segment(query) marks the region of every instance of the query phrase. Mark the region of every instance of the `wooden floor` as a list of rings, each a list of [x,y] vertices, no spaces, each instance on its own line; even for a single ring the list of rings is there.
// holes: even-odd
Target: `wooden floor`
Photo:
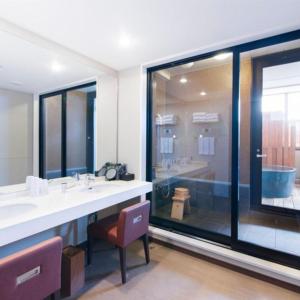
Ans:
[[[213,300],[227,300],[231,299],[252,300],[259,300],[278,299],[287,300],[300,299],[300,295],[294,292],[234,271],[207,261],[185,254],[151,242],[151,263],[145,266],[142,248],[139,241],[130,246],[128,257],[128,263],[129,267],[127,284],[121,285],[118,256],[117,250],[107,245],[98,245],[98,249],[94,255],[95,258],[93,264],[86,268],[87,276],[86,285],[81,293],[70,299],[93,300],[184,300],[200,300],[204,299]]]
[[[262,198],[262,204],[274,206],[279,207],[289,208],[291,209],[300,210],[300,186],[298,183],[294,188],[291,196],[287,198]]]

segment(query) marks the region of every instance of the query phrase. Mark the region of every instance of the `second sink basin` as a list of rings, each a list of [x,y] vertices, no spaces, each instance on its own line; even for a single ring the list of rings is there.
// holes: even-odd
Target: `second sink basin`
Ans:
[[[22,203],[18,203],[14,204],[0,205],[0,219],[2,220],[10,218],[19,216],[32,210],[36,208],[37,208],[37,206],[33,204]]]

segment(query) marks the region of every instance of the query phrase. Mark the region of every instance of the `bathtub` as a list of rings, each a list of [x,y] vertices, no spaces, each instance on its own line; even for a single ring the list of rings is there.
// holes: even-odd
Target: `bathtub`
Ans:
[[[269,198],[286,198],[291,196],[295,182],[296,169],[294,168],[282,166],[272,166],[270,167],[264,167],[262,170],[262,197]]]

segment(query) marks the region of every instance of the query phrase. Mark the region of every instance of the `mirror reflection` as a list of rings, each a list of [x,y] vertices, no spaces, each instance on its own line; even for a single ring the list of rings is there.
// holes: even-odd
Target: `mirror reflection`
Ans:
[[[1,46],[0,51],[0,134],[1,138],[0,151],[0,186],[24,183],[26,176],[32,175],[49,179],[67,176],[71,176],[76,173],[93,173],[95,169],[95,125],[97,121],[96,110],[96,80],[103,72],[66,55],[39,46],[13,35],[0,31]]]

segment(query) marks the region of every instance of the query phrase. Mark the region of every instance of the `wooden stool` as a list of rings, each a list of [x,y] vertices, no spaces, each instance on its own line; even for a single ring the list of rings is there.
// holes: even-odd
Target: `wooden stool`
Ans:
[[[190,214],[191,211],[189,199],[190,199],[189,190],[185,188],[175,188],[175,194],[172,198],[173,201],[171,214],[171,218],[182,220],[185,213],[186,214]]]

